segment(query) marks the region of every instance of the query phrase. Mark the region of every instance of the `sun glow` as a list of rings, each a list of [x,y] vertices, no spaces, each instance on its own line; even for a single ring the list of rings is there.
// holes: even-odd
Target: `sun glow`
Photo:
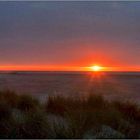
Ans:
[[[101,71],[102,69],[102,67],[98,65],[95,65],[90,67],[92,71]]]

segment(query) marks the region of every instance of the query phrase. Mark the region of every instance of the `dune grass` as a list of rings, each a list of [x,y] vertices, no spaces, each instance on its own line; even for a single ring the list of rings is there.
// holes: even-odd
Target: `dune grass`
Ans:
[[[10,91],[0,92],[0,138],[52,138],[113,138],[140,138],[139,131],[140,133],[140,110],[139,106],[133,103],[128,102],[114,101],[108,101],[104,99],[101,95],[92,94],[85,98],[77,98],[60,96],[50,96],[46,102],[46,103],[42,104],[36,99],[28,95],[20,95]]]
[[[67,121],[70,128],[71,135],[72,136],[68,138],[82,138],[84,135],[84,133],[92,129],[94,129],[95,133],[101,129],[102,125],[106,125],[123,134],[122,137],[124,134],[126,138],[138,138],[139,136],[139,132],[140,126],[139,128],[140,122],[139,123],[140,115],[139,117],[140,109],[137,105],[133,103],[127,102],[114,101],[110,102],[106,100],[100,95],[97,95],[93,94],[91,95],[85,99],[81,100],[80,98],[76,99],[72,99],[74,98],[60,96],[50,97],[46,105],[46,110],[49,114],[50,113],[64,117]]]

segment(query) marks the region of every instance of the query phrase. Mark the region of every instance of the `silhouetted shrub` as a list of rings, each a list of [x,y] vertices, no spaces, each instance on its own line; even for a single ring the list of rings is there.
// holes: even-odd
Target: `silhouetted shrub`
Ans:
[[[10,106],[6,103],[3,101],[4,102],[0,102],[0,138],[8,138],[8,137],[12,130],[14,126],[14,122],[12,116],[12,110]]]
[[[59,96],[55,97],[49,97],[49,98],[46,105],[46,111],[52,113],[56,114],[63,115],[66,110],[66,103],[64,99]]]
[[[93,129],[97,130],[100,126],[98,122],[97,123],[97,118],[95,117],[93,112],[89,110],[81,109],[76,109],[74,110],[75,109],[71,110],[65,114],[65,117],[68,123],[68,126],[69,130],[72,134],[71,138],[83,138],[83,137],[85,133],[86,132],[91,129],[93,128]]]
[[[10,135],[13,129],[15,124],[14,123],[11,117],[11,120],[6,120],[0,121],[0,138],[9,138]]]
[[[4,120],[8,120],[11,116],[12,113],[11,108],[8,104],[3,101],[1,102],[0,103],[0,121]]]
[[[7,104],[11,106],[12,107],[17,107],[18,102],[19,98],[19,96],[14,92],[9,90],[5,90],[7,91],[0,92],[0,100],[7,102]]]
[[[35,111],[38,109],[39,109],[40,106],[39,101],[32,97],[28,95],[21,95],[18,102],[17,108],[21,110],[26,112]]]
[[[70,131],[66,125],[68,125],[63,123],[57,122],[58,123],[54,122],[51,124],[52,134],[52,138],[55,139],[68,139],[73,138],[72,135],[72,131]]]
[[[80,99],[76,99],[68,97],[56,96],[53,96],[49,97],[47,102],[45,106],[46,111],[50,113],[53,113],[57,115],[62,115],[62,117],[67,110],[71,110],[72,108],[72,111],[74,107],[75,109],[75,106],[79,108],[82,106],[82,103]]]
[[[122,113],[124,117],[130,121],[136,122],[140,123],[140,109],[137,104],[135,104],[131,102],[131,103],[127,101],[128,102],[124,102],[117,101],[113,102],[114,107]]]
[[[34,139],[39,138],[37,139],[45,138],[49,138],[50,133],[50,129],[47,119],[46,114],[45,114],[41,112],[32,112],[28,114],[27,114],[25,122],[18,124],[17,125],[13,131],[10,137],[13,138],[25,138],[23,139],[27,138],[30,139],[30,138]]]

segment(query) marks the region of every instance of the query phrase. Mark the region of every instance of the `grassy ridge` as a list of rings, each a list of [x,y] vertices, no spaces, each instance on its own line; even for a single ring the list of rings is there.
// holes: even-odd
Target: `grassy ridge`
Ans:
[[[109,102],[101,96],[93,94],[85,98],[74,98],[59,96],[53,96],[49,97],[46,103],[42,104],[36,99],[28,95],[19,95],[13,92],[9,91],[0,92],[0,138],[140,138],[139,131],[140,133],[140,108],[136,104],[128,102],[124,102],[116,101]]]

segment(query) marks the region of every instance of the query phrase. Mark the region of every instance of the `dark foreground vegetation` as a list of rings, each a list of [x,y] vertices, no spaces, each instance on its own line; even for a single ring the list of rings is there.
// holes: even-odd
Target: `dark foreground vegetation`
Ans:
[[[18,95],[13,92],[9,91],[0,92],[0,138],[61,138],[120,138],[140,138],[140,110],[139,106],[133,103],[128,102],[112,101],[110,102],[106,100],[101,96],[93,94],[86,98],[74,98],[59,96],[49,97],[46,103],[41,103],[36,99],[28,95]]]

